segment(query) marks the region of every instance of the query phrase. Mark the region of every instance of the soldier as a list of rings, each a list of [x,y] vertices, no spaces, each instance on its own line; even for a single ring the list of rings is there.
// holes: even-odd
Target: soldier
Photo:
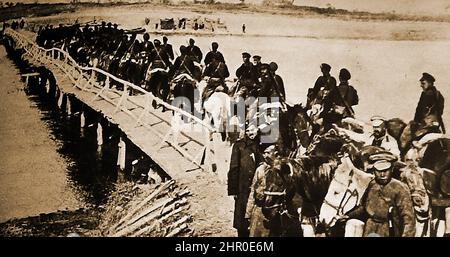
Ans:
[[[251,189],[251,185],[255,171],[262,159],[260,154],[257,136],[258,132],[257,128],[254,126],[249,126],[246,131],[244,137],[240,139],[233,145],[230,163],[230,168],[228,174],[228,195],[234,197],[235,201],[235,205],[233,227],[237,229],[238,235],[240,237],[249,237],[249,221],[245,217],[247,204]]]
[[[185,73],[195,79],[194,73],[195,71],[195,66],[192,60],[188,55],[188,51],[186,46],[182,45],[181,47],[180,45],[180,51],[181,55],[175,59],[174,65],[171,68],[169,73],[171,77],[175,77],[181,74]]]
[[[244,97],[252,93],[255,88],[258,78],[256,69],[250,61],[251,55],[245,51],[242,55],[243,62],[240,67],[236,71],[236,76],[238,79],[238,83],[235,88],[232,89],[233,94],[238,95]]]
[[[195,40],[191,38],[189,41],[188,52],[191,57],[192,55],[193,60],[198,63],[200,64],[202,59],[203,55],[199,47],[195,45]]]
[[[276,89],[278,96],[282,102],[285,102],[286,100],[286,96],[285,92],[284,83],[282,79],[276,72],[278,68],[278,66],[275,62],[271,62],[269,65],[271,74],[274,79],[275,85],[276,85]]]
[[[427,132],[433,132],[437,133],[442,132],[445,134],[445,128],[442,120],[442,116],[444,108],[444,98],[440,92],[434,85],[435,79],[433,76],[428,73],[424,73],[420,81],[421,88],[423,89],[415,112],[414,121],[419,124],[419,128],[425,130],[430,130]],[[441,131],[438,131],[440,127]]]
[[[261,62],[261,56],[256,55],[254,56],[253,57],[253,65],[256,72],[256,75],[259,80],[260,74],[261,67],[260,67],[262,63]]]
[[[351,108],[351,106],[357,105],[359,101],[359,98],[357,92],[354,88],[353,86],[349,85],[348,79],[349,81],[351,77],[350,73],[347,69],[343,68],[342,70],[341,68],[339,75],[339,79],[340,83],[338,87],[338,90],[343,101],[341,102],[345,105],[341,107],[343,118],[350,117],[354,117],[354,112]]]
[[[168,69],[171,65],[170,58],[164,47],[158,39],[154,39],[154,47],[151,53],[150,54],[151,65],[152,69],[157,68]]]
[[[370,168],[374,170],[375,178],[369,184],[364,194],[361,199],[361,204],[338,220],[345,221],[349,219],[357,219],[366,220],[363,235],[366,236],[375,234],[384,237],[413,237],[415,234],[415,218],[413,206],[409,190],[406,185],[399,181],[392,178],[393,164],[398,158],[388,152],[373,154],[369,158],[370,164]]]
[[[143,51],[145,51],[149,54],[151,53],[154,48],[154,46],[152,42],[150,40],[150,35],[147,33],[146,32],[143,36],[143,40],[144,40],[142,43],[142,47]]]
[[[323,75],[319,76],[315,83],[314,87],[308,91],[308,100],[307,107],[310,108],[315,104],[322,104],[322,101],[328,91],[336,87],[336,79],[330,75],[331,67],[329,64],[323,63],[319,66]],[[318,93],[323,92],[320,94]]]
[[[333,126],[334,129],[340,132],[343,132],[351,138],[351,139],[364,144],[365,145],[379,146],[392,153],[394,156],[399,157],[400,155],[400,151],[396,139],[388,133],[385,122],[385,118],[378,116],[372,116],[371,120],[373,132],[368,138],[366,135],[358,133],[345,129],[341,128],[337,126]]]
[[[169,58],[171,62],[174,58],[174,55],[172,45],[168,43],[168,38],[165,36],[163,36],[163,45],[165,50],[169,57]]]
[[[207,81],[207,85],[203,92],[202,97],[203,100],[209,97],[220,86],[224,92],[228,92],[228,88],[225,83],[225,79],[230,76],[227,65],[222,62],[214,55],[211,62],[205,69],[203,75]]]
[[[278,90],[275,80],[271,73],[269,64],[264,63],[260,65],[260,76],[259,80],[260,86],[258,92],[258,97],[264,97],[268,98],[273,97],[279,97]]]
[[[217,42],[213,42],[212,45],[212,50],[206,54],[204,61],[206,67],[212,60],[212,56],[216,55],[215,56],[222,62],[225,63],[224,57],[223,57],[222,53],[218,51],[218,46],[219,46]]]
[[[384,118],[380,116],[373,116],[371,119],[373,130],[373,134],[369,137],[369,141],[365,143],[368,145],[377,146],[381,147],[390,152],[398,158],[400,154],[400,153],[397,142],[394,137],[391,136],[387,131],[385,123],[385,118]]]

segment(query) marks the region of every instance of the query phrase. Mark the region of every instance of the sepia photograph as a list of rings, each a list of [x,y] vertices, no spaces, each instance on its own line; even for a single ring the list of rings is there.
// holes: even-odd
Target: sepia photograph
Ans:
[[[450,237],[450,100],[450,0],[195,0],[0,0],[0,213],[0,237],[125,237],[178,238],[171,251],[204,253],[213,251],[274,252],[274,243],[261,238],[292,237]],[[189,244],[184,238],[239,238],[231,245]]]

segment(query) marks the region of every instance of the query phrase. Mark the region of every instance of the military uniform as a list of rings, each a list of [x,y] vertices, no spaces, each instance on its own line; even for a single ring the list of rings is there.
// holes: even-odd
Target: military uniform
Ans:
[[[225,78],[229,77],[230,74],[227,65],[222,62],[217,62],[219,61],[214,62],[213,60],[206,68],[203,74],[203,76],[211,77],[210,78],[207,83],[207,87],[204,90],[202,95],[202,99],[205,99],[212,95],[219,86],[222,86],[225,92],[228,92],[228,89],[225,83]]]
[[[444,105],[444,99],[442,95],[439,90],[437,90],[435,86],[429,86],[426,90],[422,92],[415,112],[414,121],[424,126],[430,126],[439,127],[440,125],[439,123],[443,113]]]
[[[400,156],[400,151],[398,147],[398,144],[394,137],[390,136],[386,131],[386,134],[383,136],[379,138],[375,138],[374,135],[371,135],[368,142],[366,142],[366,145],[378,146],[383,148],[398,157]]]
[[[225,63],[225,60],[222,53],[218,51],[211,51],[207,53],[204,60],[205,66],[206,66],[211,63],[211,62],[214,56],[217,60],[218,60],[224,63]]]
[[[242,57],[247,59],[248,60],[243,62],[240,67],[237,69],[235,74],[239,81],[237,85],[235,85],[239,87],[237,89],[235,88],[231,91],[237,95],[244,97],[249,96],[249,95],[256,96],[254,93],[255,86],[258,81],[258,72],[252,63],[248,61],[249,57],[250,59],[250,54],[246,53],[242,53]]]
[[[229,172],[228,173],[228,195],[236,195],[233,225],[234,228],[238,229],[239,233],[243,233],[242,236],[245,236],[249,224],[247,219],[245,219],[247,203],[248,201],[251,189],[251,185],[256,168],[262,159],[257,142],[248,138],[244,138],[239,140],[233,145],[232,150]]]
[[[203,55],[199,47],[195,45],[192,42],[192,44],[188,46],[188,53],[192,58],[193,56],[193,60],[199,63],[199,65],[203,57]]]
[[[246,215],[250,220],[250,237],[256,237],[279,236],[301,236],[301,228],[298,214],[292,200],[296,192],[296,187],[293,178],[290,173],[289,166],[285,164],[281,165],[281,170],[276,170],[266,163],[263,163],[256,171],[253,180],[250,198],[248,202]],[[284,193],[279,196],[271,196],[270,194]],[[277,206],[281,204],[283,206]]]
[[[370,234],[375,233],[383,237],[391,236],[402,237],[413,237],[415,234],[415,217],[410,192],[406,185],[399,181],[394,179],[392,179],[387,185],[380,185],[373,180],[369,184],[364,194],[361,199],[361,205],[349,213],[347,215],[351,218],[360,219],[364,217],[367,217],[363,235],[366,236]],[[389,218],[389,208],[393,206],[393,218],[394,234],[390,235]]]

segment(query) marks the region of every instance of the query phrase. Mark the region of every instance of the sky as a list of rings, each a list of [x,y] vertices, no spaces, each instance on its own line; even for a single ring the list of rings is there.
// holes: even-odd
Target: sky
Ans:
[[[375,12],[390,12],[394,11],[401,14],[430,15],[450,15],[450,0],[294,0],[294,5],[307,6],[327,7],[329,3],[330,5],[336,8],[342,9]],[[70,2],[70,0],[0,0],[3,2],[29,2],[27,3],[38,1],[39,3],[58,2]],[[245,0],[246,3],[259,3],[263,0]],[[223,2],[232,2],[236,3],[241,1],[238,0],[216,0]],[[102,2],[109,2],[109,0],[99,0]],[[137,2],[140,0],[134,0],[133,2]],[[89,0],[80,0],[84,2]]]

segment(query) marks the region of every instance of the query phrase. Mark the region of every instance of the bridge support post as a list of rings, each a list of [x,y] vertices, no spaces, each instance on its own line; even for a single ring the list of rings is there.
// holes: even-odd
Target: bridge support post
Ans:
[[[62,91],[59,95],[58,104],[58,106],[61,110],[63,106],[63,104],[64,92],[63,94]]]
[[[67,95],[67,102],[66,104],[67,114],[70,115],[72,114],[72,110],[71,101],[69,95]]]
[[[123,172],[125,169],[126,150],[126,144],[123,139],[123,137],[120,137],[120,140],[118,144],[118,156],[117,165],[119,169],[120,172]]]
[[[99,146],[103,145],[103,129],[101,123],[99,122],[97,126],[97,145]]]
[[[80,116],[80,128],[84,128],[85,126],[85,116],[83,111],[81,111]]]

